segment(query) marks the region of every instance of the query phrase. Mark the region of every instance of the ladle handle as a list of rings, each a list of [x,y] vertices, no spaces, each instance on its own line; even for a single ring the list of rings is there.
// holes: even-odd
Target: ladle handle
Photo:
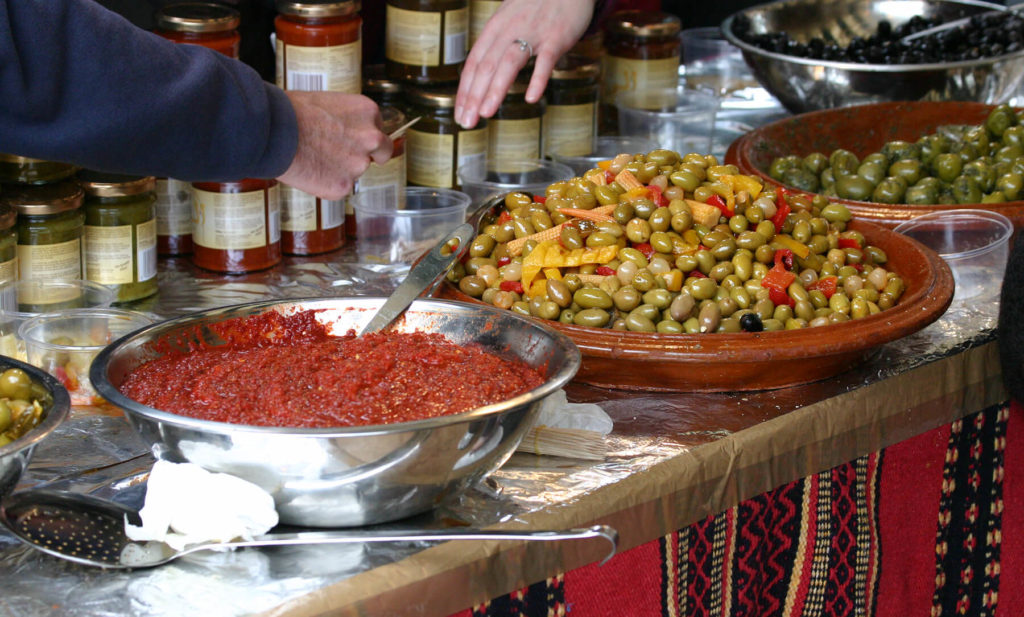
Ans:
[[[616,553],[618,534],[614,528],[603,525],[595,525],[587,528],[533,531],[525,530],[489,530],[458,528],[431,530],[392,529],[388,530],[363,530],[359,529],[269,534],[255,537],[251,540],[239,540],[195,545],[184,550],[182,554],[203,550],[231,547],[251,547],[382,542],[444,541],[453,540],[510,540],[547,541],[602,538],[611,544],[610,553],[601,561],[602,565]]]
[[[359,334],[363,335],[382,330],[388,326],[409,307],[411,303],[425,291],[431,288],[468,247],[474,238],[475,230],[471,224],[464,223],[447,235],[417,263],[411,268],[405,279],[388,298]],[[458,242],[457,248],[451,249],[453,239]],[[450,249],[450,253],[446,255],[441,253],[446,248]]]

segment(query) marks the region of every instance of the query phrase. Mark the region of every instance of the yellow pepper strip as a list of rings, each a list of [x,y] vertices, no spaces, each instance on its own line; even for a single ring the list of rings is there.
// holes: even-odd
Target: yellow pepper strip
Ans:
[[[750,195],[751,199],[756,199],[760,194],[763,189],[762,185],[755,177],[739,174],[728,174],[720,176],[720,180],[730,185],[735,193],[742,191],[746,191]]]
[[[802,259],[806,258],[810,252],[810,248],[806,245],[796,240],[789,236],[780,234],[775,236],[772,242],[792,251],[794,255]]]
[[[620,196],[620,202],[631,202],[640,199],[650,197],[650,192],[648,188],[641,186],[641,187],[628,190]]]
[[[696,248],[700,243],[700,239],[698,235],[694,229],[688,229],[683,232],[682,236],[685,242],[690,245],[694,246],[696,250]]]
[[[719,219],[722,213],[718,208],[705,203],[693,200],[687,199],[686,202],[690,207],[694,223],[698,223],[710,228],[718,224]]]
[[[524,289],[528,289],[534,278],[539,274],[543,267],[546,254],[553,247],[557,252],[557,246],[554,241],[549,240],[541,242],[524,258],[523,262],[521,280]]]
[[[561,271],[557,268],[544,268],[543,272],[547,280],[559,280],[563,279]]]

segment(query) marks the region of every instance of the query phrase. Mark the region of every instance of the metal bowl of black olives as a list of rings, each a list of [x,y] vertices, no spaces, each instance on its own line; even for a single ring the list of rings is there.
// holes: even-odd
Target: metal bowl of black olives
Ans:
[[[1005,6],[974,0],[786,0],[745,9],[727,18],[722,25],[723,35],[741,50],[756,79],[792,113],[885,101],[949,100],[999,103],[1008,101],[1024,84],[1024,17],[1008,11]],[[925,31],[949,23],[951,27],[928,35]]]
[[[66,389],[52,376],[38,368],[5,356],[0,356],[0,498],[11,491],[18,482],[36,446],[66,419],[70,408],[70,398]]]

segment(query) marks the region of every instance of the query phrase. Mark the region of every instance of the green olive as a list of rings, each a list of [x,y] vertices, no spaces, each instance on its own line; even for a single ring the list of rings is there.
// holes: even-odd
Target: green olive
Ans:
[[[822,152],[814,152],[804,157],[802,162],[804,169],[816,175],[820,175],[822,172],[829,165],[828,158]]]
[[[603,327],[609,322],[611,315],[605,310],[598,308],[586,308],[573,315],[573,323],[580,326],[599,327]]]
[[[31,379],[27,373],[21,369],[15,368],[11,368],[4,371],[0,376],[0,396],[12,399],[28,400],[31,397],[32,387]]]
[[[880,182],[886,176],[886,166],[879,162],[871,161],[866,161],[861,163],[855,174],[867,180],[873,184]]]
[[[598,203],[602,205],[610,205],[619,203],[619,194],[609,186],[603,185],[595,188],[593,194]]]
[[[784,171],[779,180],[785,184],[796,188],[803,191],[814,192],[820,189],[820,184],[819,175],[800,167],[794,167]]]
[[[964,175],[956,177],[952,184],[953,195],[958,204],[967,204],[980,203],[982,196],[982,190],[975,178]]]
[[[579,288],[573,295],[573,301],[577,304],[586,309],[594,308],[603,309],[608,309],[612,308],[614,304],[610,295],[603,290],[596,288]]]
[[[937,155],[933,163],[933,169],[935,176],[944,182],[951,183],[961,174],[963,163],[962,159],[956,154],[950,153],[944,153]]]
[[[856,171],[860,164],[858,157],[850,151],[843,149],[837,149],[830,154],[829,159],[829,164],[837,181],[842,176],[856,173]]]
[[[584,247],[584,241],[579,229],[574,225],[568,224],[562,226],[559,232],[559,242],[565,249],[572,250]]]
[[[1017,124],[1017,120],[1016,115],[1011,107],[1006,104],[1001,104],[994,108],[989,114],[985,121],[985,127],[994,137],[1001,137],[1009,127]]]
[[[837,178],[835,187],[838,195],[845,199],[864,201],[869,199],[874,188],[874,184],[866,178],[861,177],[855,174],[849,174]]]
[[[882,180],[875,188],[871,196],[871,201],[879,203],[892,204],[902,203],[907,188],[904,182],[894,177],[890,177]]]
[[[634,218],[635,212],[632,203],[619,203],[615,208],[613,212],[613,218],[621,225],[625,225]]]
[[[888,175],[901,178],[910,186],[919,181],[923,174],[921,161],[913,159],[903,159],[895,162],[891,165],[888,171]]]
[[[634,288],[630,286],[623,286],[614,292],[612,295],[613,304],[618,311],[629,312],[639,306],[641,299],[641,294]]]
[[[1021,198],[1022,192],[1024,189],[1024,175],[1017,173],[1009,173],[999,177],[996,182],[996,189],[1002,193],[1008,201],[1015,201]]]

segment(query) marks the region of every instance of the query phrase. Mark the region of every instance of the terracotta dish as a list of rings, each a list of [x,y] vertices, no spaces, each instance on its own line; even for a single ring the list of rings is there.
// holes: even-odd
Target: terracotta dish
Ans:
[[[650,334],[568,325],[550,321],[543,323],[569,336],[582,352],[582,365],[574,381],[605,387],[624,389],[703,392],[760,390],[786,387],[828,378],[851,368],[863,361],[880,346],[920,330],[940,317],[952,301],[954,282],[950,269],[939,256],[916,241],[878,225],[856,220],[849,228],[860,230],[870,243],[883,249],[889,257],[888,266],[900,274],[906,284],[906,292],[895,307],[864,319],[816,328],[776,332],[721,334]],[[440,287],[439,295],[471,303],[479,303],[447,282]]]
[[[940,126],[959,124],[982,124],[993,107],[978,102],[889,102],[811,112],[783,119],[755,129],[731,143],[724,161],[737,165],[742,173],[757,176],[770,184],[781,185],[767,174],[773,158],[790,154],[805,156],[816,151],[827,155],[837,148],[845,148],[862,157],[878,150],[887,142],[895,140],[917,141],[921,136],[935,132]],[[1024,227],[1024,200],[994,204],[911,205],[903,204],[887,204],[832,198],[832,201],[844,203],[857,217],[891,227],[922,214],[937,211],[967,208],[985,209],[1004,214],[1012,220],[1016,228]]]

